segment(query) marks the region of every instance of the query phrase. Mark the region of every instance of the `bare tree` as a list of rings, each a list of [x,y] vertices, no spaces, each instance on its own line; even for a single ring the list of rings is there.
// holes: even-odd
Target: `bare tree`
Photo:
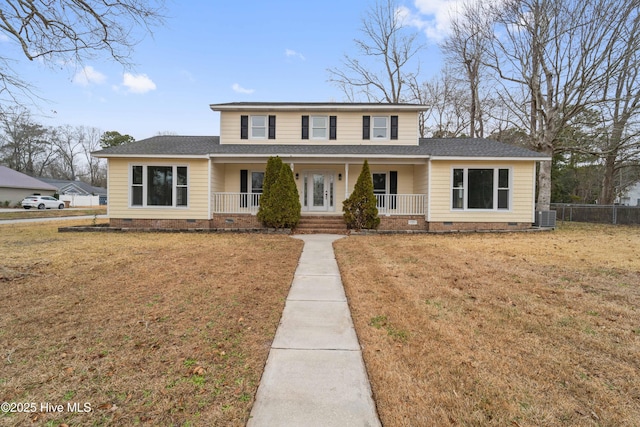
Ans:
[[[464,136],[469,123],[468,116],[468,98],[466,92],[460,85],[460,81],[454,78],[451,69],[444,67],[440,74],[428,81],[419,84],[414,80],[411,85],[414,98],[421,104],[429,105],[429,110],[424,113],[421,122],[421,137],[429,136],[439,138],[448,138]]]
[[[84,150],[85,140],[85,135],[83,127],[73,127],[69,125],[56,127],[53,135],[52,142],[55,147],[57,155],[57,177],[74,181],[79,178],[78,174],[80,167],[80,162]]]
[[[105,161],[101,159],[92,156],[91,153],[100,149],[100,139],[102,135],[102,131],[100,129],[93,127],[83,127],[79,130],[84,134],[82,149],[86,170],[85,177],[92,186],[106,186]]]
[[[359,96],[363,96],[370,102],[381,102],[396,103],[406,101],[411,97],[407,83],[419,73],[419,66],[411,62],[422,48],[417,39],[419,33],[405,23],[405,17],[395,0],[380,0],[371,8],[363,19],[361,31],[364,37],[354,41],[361,57],[352,57],[345,55],[342,67],[329,69],[330,81],[342,89],[349,101],[356,101]]]
[[[491,46],[490,64],[503,83],[504,101],[526,126],[533,147],[541,153],[551,156],[562,148],[561,134],[571,120],[595,102],[594,94],[606,85],[610,75],[606,70],[619,68],[619,58],[612,63],[607,61],[615,55],[615,40],[622,36],[626,18],[638,5],[638,0],[583,0],[579,2],[571,0],[506,0],[501,3],[494,16],[496,24]],[[541,162],[538,179],[538,209],[547,210],[551,199],[551,161]],[[522,97],[516,94],[526,95],[527,103],[512,102]]]
[[[17,0],[4,0],[0,5],[0,33],[18,46],[24,57],[30,60],[38,59],[51,66],[69,63],[81,64],[88,59],[104,53],[119,63],[127,65],[133,48],[141,39],[142,35],[149,32],[152,26],[162,23],[163,19],[161,12],[165,0],[120,0],[113,2],[102,0],[63,0],[49,1]],[[22,92],[30,90],[30,84],[24,80],[10,66],[17,59],[0,54],[0,93],[5,96],[4,100],[15,101],[16,91]]]
[[[483,69],[485,65],[488,47],[492,36],[492,22],[491,15],[479,2],[461,4],[462,9],[452,22],[450,36],[440,45],[450,66],[461,72],[468,86],[469,102],[468,101],[469,131],[469,137],[484,137],[485,129],[485,119],[482,96],[480,86],[483,79]]]

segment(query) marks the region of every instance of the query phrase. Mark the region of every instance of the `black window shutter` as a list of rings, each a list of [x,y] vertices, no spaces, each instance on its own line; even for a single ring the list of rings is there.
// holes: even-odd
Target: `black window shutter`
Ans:
[[[398,186],[398,171],[390,171],[389,185],[390,187],[389,191],[390,197],[390,209],[396,209],[397,202]]]
[[[391,116],[391,128],[390,139],[395,140],[399,139],[398,138],[398,116]]]
[[[301,138],[304,139],[309,139],[309,117],[307,114],[306,116],[302,116],[302,133]]]
[[[247,196],[248,188],[248,170],[240,170],[240,193],[241,191],[240,200],[240,207],[244,208],[248,206],[248,194]]]
[[[329,139],[332,140],[336,140],[337,138],[337,116],[330,116],[329,119]]]
[[[268,134],[268,139],[275,139],[276,137],[276,116],[274,115],[269,115],[268,118],[268,127],[269,125]]]
[[[362,135],[363,140],[369,140],[370,138],[370,116],[363,116],[363,137]]]
[[[246,115],[241,115],[241,127],[240,138],[243,139],[248,139],[248,116]]]

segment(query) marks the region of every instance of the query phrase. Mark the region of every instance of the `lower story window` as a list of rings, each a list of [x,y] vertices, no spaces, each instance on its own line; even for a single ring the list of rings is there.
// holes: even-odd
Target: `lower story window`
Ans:
[[[451,208],[465,210],[510,210],[510,169],[496,168],[455,168],[452,172],[452,197]]]
[[[137,206],[186,207],[188,204],[188,168],[185,166],[164,166],[142,165],[133,165],[131,168],[131,206]]]

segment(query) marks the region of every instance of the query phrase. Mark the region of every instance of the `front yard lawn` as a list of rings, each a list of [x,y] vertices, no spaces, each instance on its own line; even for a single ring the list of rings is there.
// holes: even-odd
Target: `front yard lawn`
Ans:
[[[240,426],[245,425],[295,270],[303,242],[282,236],[221,234],[113,233],[57,233],[57,227],[74,223],[58,223],[0,226],[0,380],[0,402],[35,403],[37,407],[34,413],[0,413],[0,425],[177,425],[209,425]],[[43,411],[41,405],[47,403],[64,407],[61,413]],[[90,412],[81,413],[75,409],[85,409],[89,403]]]
[[[386,426],[468,425],[527,426],[639,426],[640,418],[640,228],[600,225],[567,225],[554,232],[533,233],[388,236],[352,236],[333,243],[382,423]]]

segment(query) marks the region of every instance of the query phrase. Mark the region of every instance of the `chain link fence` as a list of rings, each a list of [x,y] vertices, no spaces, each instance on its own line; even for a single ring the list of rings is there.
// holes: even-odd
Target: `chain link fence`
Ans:
[[[640,207],[636,206],[608,205],[559,204],[551,204],[551,209],[556,211],[556,217],[558,221],[565,221],[613,224],[640,225]]]

